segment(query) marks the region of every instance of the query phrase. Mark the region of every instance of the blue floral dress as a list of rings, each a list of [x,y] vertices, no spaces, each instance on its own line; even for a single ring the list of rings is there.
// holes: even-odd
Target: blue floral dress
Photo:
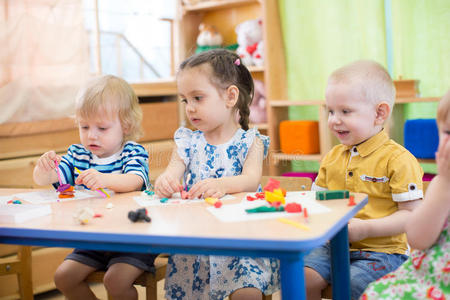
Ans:
[[[169,259],[167,268],[165,286],[167,299],[223,299],[239,288],[248,287],[255,287],[267,294],[271,294],[279,289],[279,261],[276,259],[239,257],[172,255]],[[183,159],[186,166],[185,179],[188,174],[192,174],[188,183],[189,187],[201,180],[209,178],[218,178],[226,176],[235,176],[241,174],[248,152],[256,137],[262,140],[264,147],[264,156],[268,154],[269,138],[260,134],[256,129],[250,129],[246,131],[238,129],[233,137],[226,143],[219,145],[212,145],[208,144],[202,131],[194,131],[181,127],[175,132],[175,139],[179,156]]]

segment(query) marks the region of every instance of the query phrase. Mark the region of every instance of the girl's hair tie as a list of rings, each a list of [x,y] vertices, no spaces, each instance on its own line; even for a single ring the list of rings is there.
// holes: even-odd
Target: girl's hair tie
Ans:
[[[234,62],[235,65],[239,66],[240,64],[241,63],[239,58],[237,58]]]

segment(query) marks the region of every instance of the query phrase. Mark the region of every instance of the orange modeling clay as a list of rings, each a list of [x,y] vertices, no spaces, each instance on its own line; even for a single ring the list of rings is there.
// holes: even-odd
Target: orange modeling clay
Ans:
[[[70,185],[66,185],[64,186],[60,186],[57,191],[61,194],[58,195],[59,198],[73,198],[74,196],[74,187]]]

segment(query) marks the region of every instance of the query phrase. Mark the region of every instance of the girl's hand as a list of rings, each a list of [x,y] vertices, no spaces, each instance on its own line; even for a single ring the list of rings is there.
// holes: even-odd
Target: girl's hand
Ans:
[[[450,135],[446,134],[444,134],[444,136],[440,141],[439,145],[438,152],[436,152],[436,160],[438,172],[438,175],[444,177],[446,182],[450,182]]]
[[[95,190],[108,187],[107,179],[109,174],[105,174],[98,171],[94,169],[89,169],[80,173],[75,182],[75,184],[79,185],[82,184],[86,186],[88,188],[92,190]]]
[[[216,178],[209,178],[204,180],[200,181],[193,185],[189,191],[189,197],[190,199],[201,198],[213,197],[214,198],[219,198],[225,195],[226,192],[223,186],[224,185],[220,183],[220,179]]]
[[[348,224],[348,234],[349,242],[356,242],[364,239],[368,237],[368,225],[365,221],[358,218],[351,218]]]
[[[53,150],[45,153],[39,158],[37,162],[37,166],[41,171],[48,172],[54,170],[61,160],[61,156],[57,155]]]
[[[155,192],[158,197],[163,198],[168,198],[172,197],[173,194],[177,192],[181,192],[183,188],[181,184],[180,183],[180,179],[178,178],[173,177],[171,174],[167,173],[163,173],[156,179],[155,184]]]

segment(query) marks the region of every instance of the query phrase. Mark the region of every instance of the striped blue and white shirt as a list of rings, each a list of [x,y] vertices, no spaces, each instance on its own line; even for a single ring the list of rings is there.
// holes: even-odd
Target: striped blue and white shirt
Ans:
[[[106,158],[100,158],[89,151],[81,144],[74,144],[69,147],[67,154],[63,156],[59,167],[63,183],[68,183],[75,186],[75,181],[78,175],[75,171],[75,167],[81,171],[93,168],[102,173],[113,173],[124,174],[128,173],[135,174],[141,177],[144,183],[141,190],[143,190],[149,187],[149,180],[148,153],[143,146],[135,142],[129,141],[124,144],[122,150]]]

